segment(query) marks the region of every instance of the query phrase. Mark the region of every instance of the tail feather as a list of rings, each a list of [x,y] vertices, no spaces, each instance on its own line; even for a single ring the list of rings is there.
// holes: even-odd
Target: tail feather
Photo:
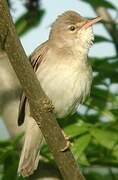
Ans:
[[[26,120],[27,122],[26,126],[25,139],[24,145],[22,150],[19,164],[18,171],[19,175],[22,175],[23,177],[31,175],[37,168],[39,160],[40,154],[40,149],[42,145],[43,141],[43,136],[41,132],[41,131],[33,118],[28,116]]]

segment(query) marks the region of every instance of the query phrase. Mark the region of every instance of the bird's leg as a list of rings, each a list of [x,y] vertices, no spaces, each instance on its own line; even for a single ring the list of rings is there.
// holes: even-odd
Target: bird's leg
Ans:
[[[70,148],[71,144],[70,139],[70,137],[66,135],[64,131],[62,129],[62,132],[66,141],[66,146],[62,149],[59,151],[63,152]]]

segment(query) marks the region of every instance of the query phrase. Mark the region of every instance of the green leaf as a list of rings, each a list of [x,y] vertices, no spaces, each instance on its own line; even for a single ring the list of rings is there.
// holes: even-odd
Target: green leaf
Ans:
[[[80,137],[76,140],[75,140],[74,144],[72,148],[72,150],[76,159],[78,159],[81,155],[88,145],[91,139],[91,135],[90,134],[86,134]]]
[[[85,153],[82,153],[80,157],[79,155],[77,162],[78,160],[78,163],[85,166],[89,166],[90,164],[87,158]]]
[[[21,180],[26,179],[28,178],[23,178],[18,176],[17,171],[19,161],[19,157],[18,144],[22,136],[23,135],[19,135],[6,141],[0,141],[0,166],[4,168],[0,168],[1,174],[0,178],[2,179],[0,180]]]
[[[66,134],[70,136],[68,137],[72,137],[80,135],[87,132],[87,127],[85,126],[83,125],[85,124],[81,125],[77,124],[74,124],[70,125],[64,128],[65,135]]]
[[[98,62],[98,61],[94,64],[95,70],[101,71],[102,73],[103,69],[106,73],[107,72],[111,74],[116,71],[117,71],[118,67],[117,69],[118,65],[118,63],[117,58],[115,62],[110,62],[106,60],[103,60]],[[95,66],[96,64],[96,68]],[[114,68],[114,72],[113,70]]]
[[[94,41],[95,43],[108,42],[113,42],[111,40],[99,35],[95,35],[95,40]]]
[[[15,136],[15,137],[11,139],[11,142],[14,147],[17,147],[20,142],[21,138],[22,139],[24,135],[24,133],[22,133]]]
[[[118,159],[118,145],[116,145],[113,150],[112,153],[113,156],[116,157],[117,161]]]
[[[109,149],[111,149],[115,146],[118,141],[118,133],[116,132],[104,129],[96,128],[94,128],[90,130],[91,135],[95,138],[98,143],[105,147]]]
[[[46,143],[44,146],[43,144],[43,147],[41,149],[41,155],[45,157],[46,158],[51,161],[52,159],[53,161],[53,157],[51,153],[52,152],[50,152],[48,147]]]
[[[108,79],[109,77],[110,82],[115,83],[117,83],[118,81],[117,82],[118,78],[117,80],[118,74],[118,58],[116,55],[115,57],[101,58],[91,58],[92,62],[93,70],[97,73],[94,79],[94,83],[97,84],[104,83],[107,77]]]
[[[40,10],[35,11],[35,12],[33,11],[24,13],[16,22],[15,24],[18,35],[20,35],[20,36],[27,32],[38,25],[40,24],[38,23],[40,23],[45,12],[45,11],[40,9]]]
[[[88,3],[94,7],[95,8],[100,7],[98,6],[103,6],[104,7],[116,10],[116,8],[113,4],[108,1],[104,0],[82,0],[85,1],[87,3]]]
[[[101,98],[106,101],[106,97],[107,98],[109,93],[108,90],[104,89],[101,89],[97,87],[93,87],[92,92],[92,96],[99,98]]]
[[[10,151],[12,152],[7,153],[6,157],[4,161],[4,170],[2,180],[8,180],[6,179],[11,180],[20,180],[23,179],[21,180],[26,179],[28,178],[24,178],[18,177],[17,171],[19,159],[18,152]]]
[[[102,109],[100,108],[104,109],[106,107],[108,98],[108,91],[106,90],[104,90],[94,87],[91,92],[91,96],[92,98],[90,106],[94,108],[94,107],[98,107],[96,108],[99,109],[97,108]]]
[[[118,116],[118,108],[113,108],[115,109],[110,109],[110,110],[112,113],[113,114],[116,116]]]
[[[0,148],[3,148],[11,145],[11,141],[7,140],[3,141],[0,141]]]

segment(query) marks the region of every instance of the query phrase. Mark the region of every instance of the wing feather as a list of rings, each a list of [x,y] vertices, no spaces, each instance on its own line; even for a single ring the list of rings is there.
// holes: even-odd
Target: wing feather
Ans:
[[[45,42],[36,48],[32,54],[29,58],[34,71],[35,72],[36,72],[41,62],[43,61],[48,49],[48,41]],[[26,97],[24,92],[23,91],[20,99],[19,109],[18,118],[18,126],[22,125],[24,121],[25,117],[25,107],[27,99],[27,97]]]

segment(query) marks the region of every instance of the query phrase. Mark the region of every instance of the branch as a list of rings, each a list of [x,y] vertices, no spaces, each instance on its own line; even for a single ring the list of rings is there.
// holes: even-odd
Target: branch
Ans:
[[[84,180],[83,174],[82,176],[80,172],[80,171],[70,150],[69,148],[66,152],[61,152],[61,148],[62,150],[66,145],[66,141],[56,120],[55,119],[54,115],[50,112],[48,112],[50,108],[50,103],[41,88],[39,82],[36,77],[35,73],[34,73],[30,63],[27,58],[19,39],[18,39],[12,19],[9,12],[7,4],[5,0],[0,0],[0,48],[4,49],[7,53],[12,66],[15,71],[20,82],[28,98],[32,115],[41,129],[42,132],[48,144],[50,149],[52,152],[58,166],[62,175],[65,180]]]

